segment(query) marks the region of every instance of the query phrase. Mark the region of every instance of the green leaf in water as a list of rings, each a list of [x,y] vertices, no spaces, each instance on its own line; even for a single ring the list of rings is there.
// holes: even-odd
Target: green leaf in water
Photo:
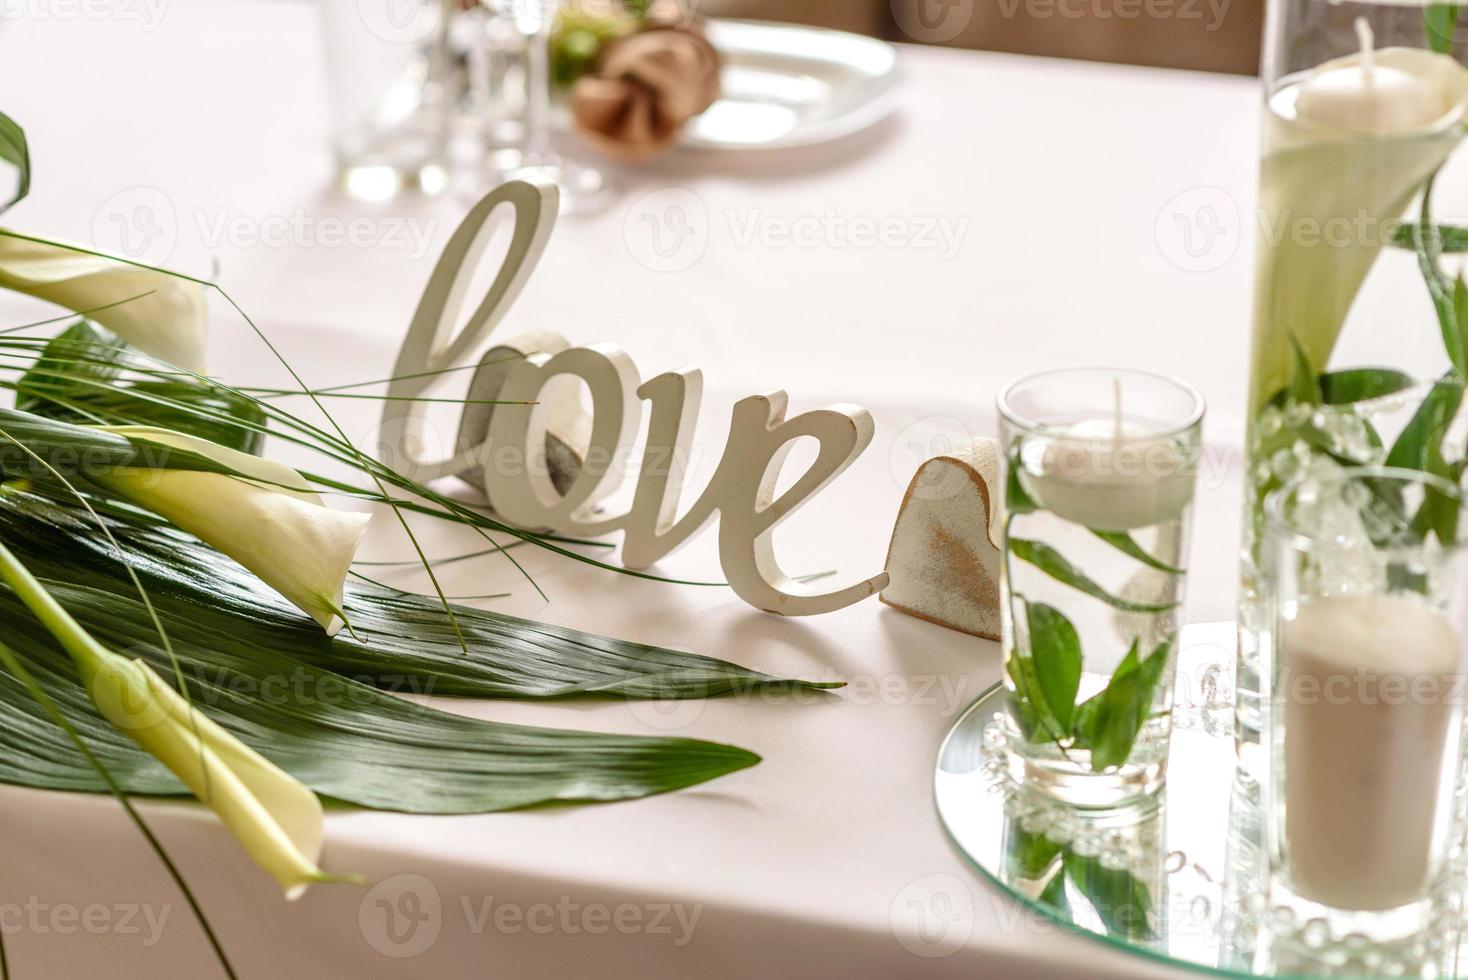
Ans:
[[[1381,368],[1359,368],[1321,374],[1318,379],[1322,400],[1325,405],[1347,405],[1389,396],[1411,388],[1416,382],[1411,376],[1396,370]]]
[[[1451,52],[1459,9],[1459,5],[1455,3],[1429,3],[1424,10],[1426,38],[1430,49],[1439,54],[1447,54]]]
[[[1468,252],[1468,228],[1450,225],[1438,224],[1436,230],[1439,237],[1441,254],[1453,254]],[[1402,222],[1395,227],[1390,242],[1393,246],[1408,250],[1415,250],[1417,246],[1417,237],[1424,233],[1422,224],[1416,222]],[[1426,234],[1432,234],[1429,229]]]
[[[1163,673],[1173,642],[1169,637],[1144,659],[1140,658],[1140,641],[1135,641],[1103,691],[1083,703],[1077,713],[1075,746],[1090,749],[1092,770],[1099,772],[1126,763],[1138,734],[1149,717],[1157,685]]]
[[[1127,532],[1115,532],[1090,529],[1093,535],[1127,555],[1147,566],[1160,571],[1180,575],[1186,574],[1186,570],[1158,559],[1143,548]]]
[[[1084,897],[1109,934],[1132,940],[1154,939],[1154,931],[1148,920],[1151,898],[1146,884],[1126,870],[1106,867],[1099,857],[1082,855],[1068,849],[1063,860],[1064,874]]]
[[[1438,318],[1445,349],[1457,375],[1461,379],[1468,375],[1468,362],[1465,358],[1463,327],[1468,321],[1468,294],[1461,280],[1451,280],[1443,273],[1440,263],[1442,244],[1439,230],[1432,220],[1431,205],[1436,174],[1426,182],[1422,194],[1421,223],[1413,226],[1412,236],[1418,264]]]
[[[1064,849],[1061,845],[1049,839],[1043,831],[1025,831],[1018,821],[1012,820],[1008,822],[1005,844],[1006,870],[1009,875],[1035,882],[1042,880],[1062,857]]]
[[[1439,444],[1462,402],[1464,390],[1463,381],[1450,372],[1435,384],[1414,415],[1404,428],[1385,459],[1385,466],[1425,471],[1428,465],[1430,444]]]
[[[1010,515],[1035,513],[1040,507],[1025,490],[1019,477],[1021,466],[1019,459],[1018,445],[1017,443],[1007,462],[1005,509]]]
[[[1075,708],[1075,699],[1079,688],[1082,666],[1082,656],[1079,636],[1074,626],[1062,613],[1050,606],[1039,603],[1028,603],[1027,608],[1029,642],[1039,691],[1061,731],[1070,731]]]
[[[1017,538],[1009,538],[1009,549],[1014,556],[1037,568],[1052,578],[1123,611],[1138,613],[1160,613],[1176,608],[1179,603],[1146,603],[1136,602],[1112,595],[1077,569],[1054,548],[1041,542]]]
[[[1006,670],[1013,684],[1014,689],[1009,698],[1011,715],[1026,740],[1035,743],[1057,742],[1066,733],[1050,712],[1041,693],[1033,659],[1012,650],[1006,662]]]

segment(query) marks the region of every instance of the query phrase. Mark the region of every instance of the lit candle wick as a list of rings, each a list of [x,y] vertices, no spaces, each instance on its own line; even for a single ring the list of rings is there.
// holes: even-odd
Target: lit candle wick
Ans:
[[[1363,77],[1363,84],[1369,88],[1375,85],[1374,35],[1370,25],[1364,17],[1358,17],[1355,21],[1354,26],[1361,48],[1361,66]]]

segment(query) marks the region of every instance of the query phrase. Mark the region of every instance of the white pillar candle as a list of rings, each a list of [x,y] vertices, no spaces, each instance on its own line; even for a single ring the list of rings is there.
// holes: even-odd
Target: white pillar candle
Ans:
[[[1295,105],[1296,119],[1335,128],[1368,132],[1398,132],[1426,128],[1442,114],[1441,98],[1424,80],[1406,71],[1376,62],[1371,29],[1364,18],[1357,18],[1356,27],[1362,50],[1357,57],[1333,62],[1320,68],[1301,86]]]
[[[1288,871],[1292,888],[1303,897],[1339,909],[1380,910],[1398,907],[1422,897],[1428,878],[1445,751],[1453,734],[1452,681],[1460,660],[1458,636],[1445,618],[1418,601],[1403,597],[1372,595],[1307,600],[1284,628],[1280,679],[1285,745],[1282,790]]]

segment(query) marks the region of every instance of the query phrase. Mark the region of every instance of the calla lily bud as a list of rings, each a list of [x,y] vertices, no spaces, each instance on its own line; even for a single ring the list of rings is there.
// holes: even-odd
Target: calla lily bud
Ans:
[[[1468,72],[1450,57],[1413,49],[1387,48],[1373,52],[1374,64],[1413,82],[1422,92],[1422,128],[1410,130],[1412,139],[1363,139],[1360,133],[1340,129],[1333,114],[1325,113],[1310,99],[1266,113],[1259,207],[1260,241],[1255,303],[1252,403],[1257,411],[1288,384],[1294,372],[1296,342],[1318,371],[1327,365],[1355,299],[1396,223],[1426,181],[1449,158],[1467,131],[1463,124],[1468,114]],[[1362,56],[1356,55],[1319,65],[1317,76],[1359,66]],[[1342,238],[1306,233],[1312,229],[1341,229]]]
[[[258,866],[275,878],[291,900],[300,896],[311,882],[360,881],[356,876],[329,875],[317,867],[325,836],[321,802],[309,788],[259,755],[187,702],[141,660],[129,660],[105,648],[80,626],[1,543],[0,575],[70,654],[96,707],[110,723],[159,760],[203,803],[213,810]]]
[[[106,327],[136,349],[196,374],[205,372],[207,309],[204,285],[126,261],[57,243],[38,241],[0,229],[0,287],[30,295],[80,313]]]
[[[176,432],[144,426],[109,426],[104,429],[132,440],[192,452],[226,466],[238,476],[178,469],[121,468],[91,475],[95,481],[131,501],[154,512],[232,558],[317,621],[332,636],[341,629],[345,581],[371,515],[331,510],[295,469]]]

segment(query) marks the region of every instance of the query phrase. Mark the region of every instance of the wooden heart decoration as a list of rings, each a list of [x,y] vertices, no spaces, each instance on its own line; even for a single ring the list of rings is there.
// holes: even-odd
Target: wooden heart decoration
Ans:
[[[979,439],[948,454],[926,460],[915,475],[905,495],[895,524],[886,567],[891,583],[881,592],[881,601],[913,616],[976,636],[998,641],[1001,633],[1000,566],[1001,513],[1000,448],[994,439]]]

